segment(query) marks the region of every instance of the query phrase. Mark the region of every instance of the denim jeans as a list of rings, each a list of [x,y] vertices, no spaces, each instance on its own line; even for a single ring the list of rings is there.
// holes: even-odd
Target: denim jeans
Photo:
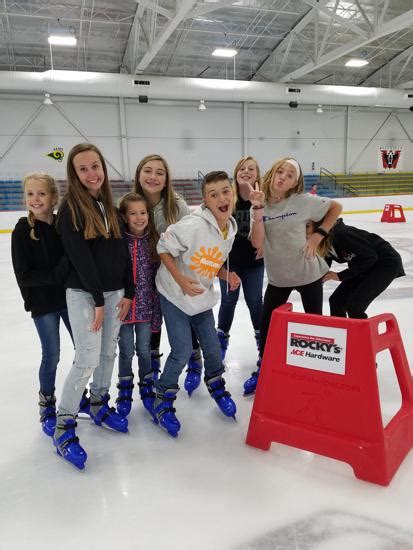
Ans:
[[[122,324],[119,333],[119,360],[118,365],[119,373],[119,377],[133,376],[132,364],[135,351],[138,358],[138,369],[140,382],[151,372],[151,341],[152,331],[150,322],[132,323]]]
[[[204,360],[205,374],[206,379],[211,378],[224,372],[224,367],[221,360],[221,351],[219,341],[216,332],[214,319],[212,310],[208,310],[197,315],[189,316],[160,294],[161,307],[164,318],[171,350],[165,363],[163,371],[156,385],[157,392],[161,393],[170,388],[179,388],[178,382],[180,374],[190,358],[192,351],[191,327],[193,328],[200,344]]]
[[[42,352],[42,357],[39,371],[40,391],[47,396],[54,394],[56,374],[57,367],[60,357],[60,318],[63,321],[73,341],[73,339],[67,309],[65,308],[44,315],[33,318],[34,323],[40,339]]]
[[[264,265],[260,265],[255,267],[232,267],[231,270],[235,271],[240,278],[244,295],[245,301],[247,305],[254,330],[259,330],[261,321],[262,309],[263,277],[264,279]],[[233,322],[236,305],[239,297],[240,287],[232,291],[227,289],[227,285],[225,280],[220,279],[221,295],[221,301],[218,316],[218,328],[222,330],[226,333],[229,333]]]
[[[108,392],[110,387],[116,353],[118,335],[121,323],[117,316],[116,306],[124,295],[124,289],[104,293],[105,304],[104,317],[102,328],[97,332],[92,332],[90,328],[95,312],[95,304],[91,294],[82,290],[69,288],[65,291],[68,310],[75,346],[75,356],[73,364],[64,383],[61,400],[59,407],[59,414],[75,415],[78,413],[80,400],[89,379],[93,372],[93,380],[90,386],[91,394],[103,396]]]

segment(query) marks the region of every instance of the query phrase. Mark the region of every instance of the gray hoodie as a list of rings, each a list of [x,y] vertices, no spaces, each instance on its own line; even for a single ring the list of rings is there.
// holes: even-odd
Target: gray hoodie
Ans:
[[[232,246],[237,230],[237,224],[232,216],[228,221],[228,234],[225,240],[216,219],[208,208],[200,206],[191,215],[187,215],[178,222],[169,226],[161,236],[157,246],[158,253],[168,253],[175,258],[178,269],[187,276],[197,281],[199,287],[205,291],[201,294],[193,297],[184,294],[181,288],[175,281],[166,267],[162,263],[157,273],[156,284],[158,292],[180,309],[190,316],[198,314],[208,310],[215,306],[219,298],[219,294],[214,289],[213,283],[215,277],[227,258]]]

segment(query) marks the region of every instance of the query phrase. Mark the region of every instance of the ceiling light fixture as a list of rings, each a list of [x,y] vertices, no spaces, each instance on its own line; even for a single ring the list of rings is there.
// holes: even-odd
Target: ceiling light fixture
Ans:
[[[231,58],[237,55],[238,51],[234,49],[224,48],[216,48],[212,53],[213,56]]]
[[[52,45],[59,46],[76,46],[77,42],[77,38],[75,36],[68,34],[53,34],[55,35],[50,35],[48,38],[48,43]]]
[[[349,59],[345,64],[346,67],[362,67],[368,64],[370,62],[364,59],[356,58],[351,58],[353,59]]]
[[[198,107],[198,111],[206,111],[207,107],[206,108],[205,102],[204,100],[200,100]]]
[[[53,102],[49,93],[46,92],[44,95],[43,105],[53,105]]]
[[[315,114],[323,114],[323,109],[321,104],[318,104],[318,105],[315,112],[317,113]]]

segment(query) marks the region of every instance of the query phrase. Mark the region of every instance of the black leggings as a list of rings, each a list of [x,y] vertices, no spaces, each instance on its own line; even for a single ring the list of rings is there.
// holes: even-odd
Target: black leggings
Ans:
[[[314,282],[306,285],[294,287],[278,287],[268,284],[264,297],[263,310],[262,314],[260,340],[260,356],[263,356],[266,341],[273,310],[287,302],[289,296],[292,290],[297,290],[301,296],[303,306],[305,313],[322,314],[323,296],[323,284],[321,278]]]
[[[372,301],[387,288],[394,279],[401,274],[400,261],[383,260],[376,263],[369,271],[342,282],[331,295],[329,300],[330,306],[330,312],[331,316],[346,317],[359,319],[368,318],[365,311]]]

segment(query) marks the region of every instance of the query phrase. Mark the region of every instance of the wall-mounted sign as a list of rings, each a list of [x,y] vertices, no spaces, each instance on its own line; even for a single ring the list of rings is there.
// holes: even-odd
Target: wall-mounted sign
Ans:
[[[45,155],[59,162],[62,162],[64,157],[64,151],[62,147],[54,147],[52,152],[48,153],[49,154]]]
[[[382,146],[380,148],[378,164],[378,172],[393,172],[402,170],[402,147],[390,147]]]

